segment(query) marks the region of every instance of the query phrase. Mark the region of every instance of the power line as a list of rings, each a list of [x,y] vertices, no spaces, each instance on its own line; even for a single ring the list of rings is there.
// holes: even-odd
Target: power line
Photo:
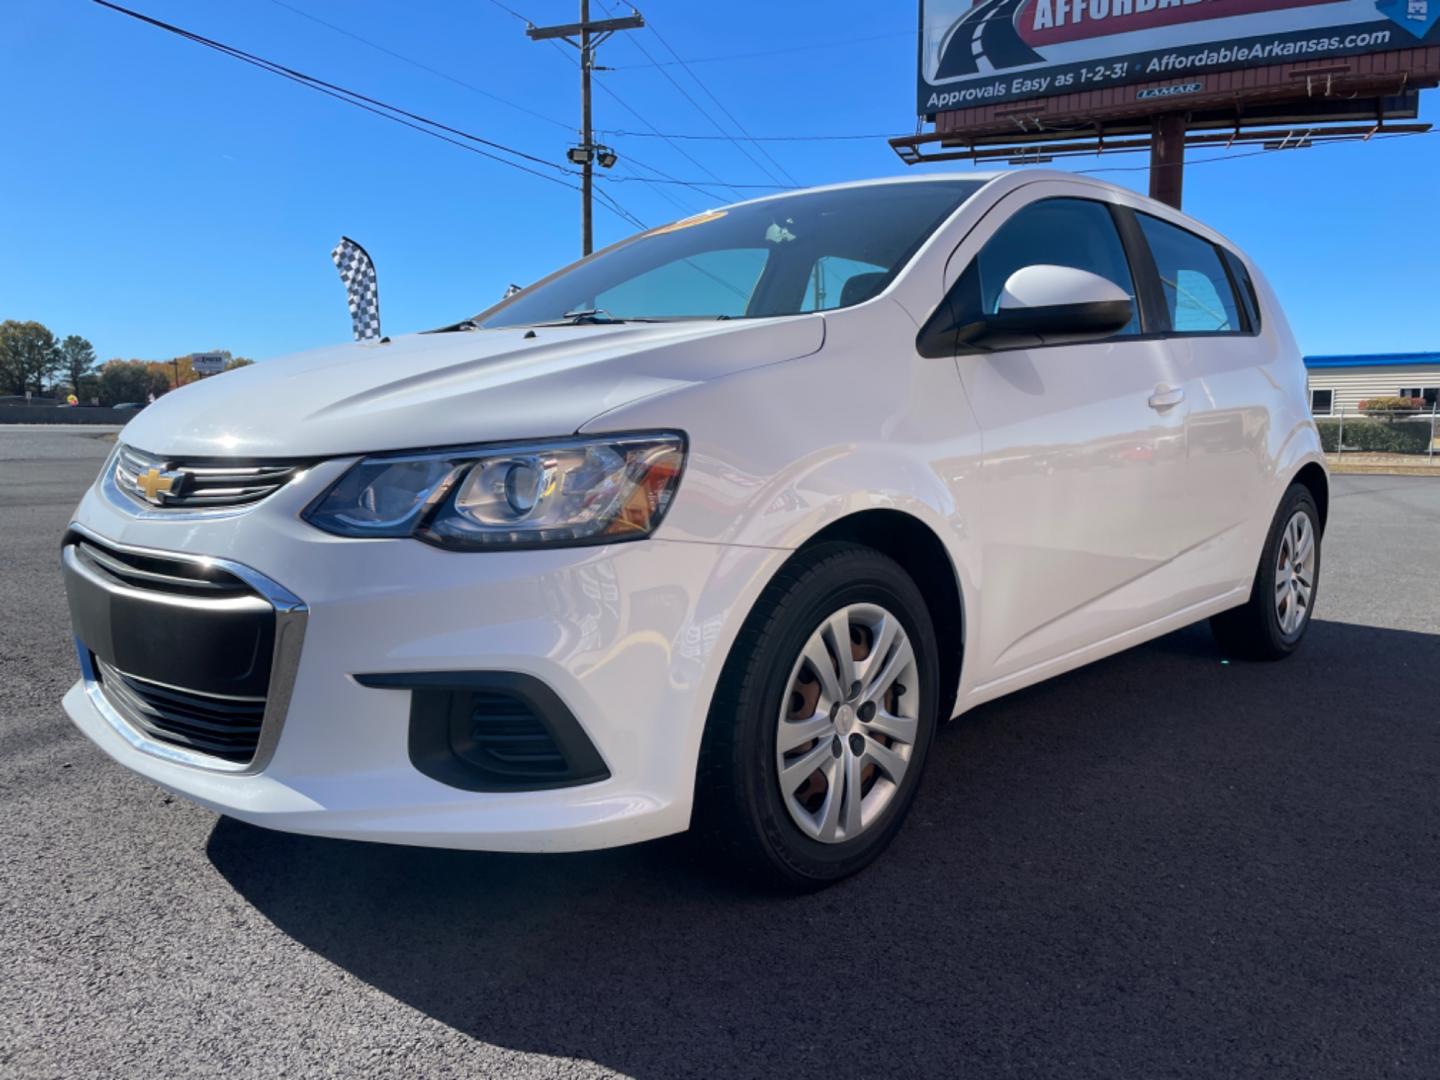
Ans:
[[[533,112],[520,106],[516,106],[497,96],[456,78],[449,73],[414,60],[369,40],[344,28],[328,22],[292,6],[283,0],[270,0],[270,2],[335,31],[412,65],[432,74],[480,94],[494,99],[537,117],[550,123],[568,130],[572,130],[569,126],[560,121]],[[646,164],[633,156],[627,153],[627,159],[654,173],[660,178],[670,184],[691,187],[704,187],[708,185],[703,182],[695,181],[683,181],[650,165]],[[502,4],[497,0],[492,0],[496,5],[527,25],[532,25],[528,19],[514,10]],[[527,155],[530,159],[569,174],[570,170],[564,169],[556,164],[537,157]],[[689,208],[675,199],[662,189],[657,189],[679,208],[688,212]],[[405,113],[416,119],[444,128],[446,126],[433,121],[429,121],[415,114]],[[635,177],[634,180],[638,182],[650,182],[644,177]],[[405,111],[392,106],[386,106],[404,114]],[[467,137],[478,140],[479,136],[467,135]],[[455,129],[449,129],[458,134],[465,134]],[[732,187],[731,190],[735,190],[739,195],[739,187]],[[554,46],[560,49],[562,55],[567,55],[558,45]],[[229,54],[233,55],[241,51],[236,49]],[[308,80],[312,77],[302,76]],[[713,136],[712,138],[720,138],[720,136]],[[373,102],[377,104],[384,104],[379,102]],[[224,48],[229,50],[228,46]],[[357,94],[358,97],[364,97]]]
[[[641,123],[654,129],[648,120],[601,81],[596,81],[595,86],[617,102]],[[716,186],[729,189],[737,196],[741,195],[740,190],[728,186],[700,162],[681,147],[672,143],[671,147],[716,181]],[[531,20],[497,0],[490,1],[524,23],[528,28],[535,25]],[[663,187],[656,187],[656,191],[683,212],[692,212]],[[629,156],[627,151],[628,159],[656,174],[662,179],[675,181],[673,176]],[[551,39],[548,43],[568,62],[573,59],[557,41]],[[645,178],[633,177],[637,181]]]
[[[567,176],[575,176],[573,171],[559,164],[507,145],[452,126],[378,99],[285,66],[279,63],[123,7],[108,0],[93,0],[98,4],[291,81],[409,128],[477,153],[487,158],[572,189],[579,190],[574,184],[460,142],[448,135],[510,154]],[[661,180],[642,177],[618,178],[625,181],[699,188],[710,186],[706,181],[680,180],[660,172]],[[726,185],[738,193],[742,189],[771,189],[772,185]]]
[[[737,188],[723,181],[711,170],[682,147],[663,136],[659,136],[664,141],[675,151],[708,176],[714,181],[714,186],[732,191],[737,195],[741,194]],[[597,80],[596,87],[608,96],[653,132],[658,135],[658,131],[650,121],[640,113],[602,80]]]
[[[526,35],[533,41],[547,41],[554,45],[563,40],[578,51],[581,92],[580,108],[579,145],[570,147],[566,154],[568,160],[580,167],[581,189],[581,254],[587,256],[593,252],[593,209],[596,165],[608,170],[617,162],[613,149],[595,142],[593,130],[593,102],[592,85],[597,48],[617,33],[642,28],[645,22],[637,11],[626,17],[591,20],[590,0],[579,0],[579,22],[538,27],[527,22]]]
[[[657,136],[679,154],[714,181],[714,187],[731,191],[737,196],[743,195],[738,187],[728,184],[685,149],[658,132],[657,128],[644,116],[602,80],[597,80],[594,85],[618,104],[649,130],[650,134]],[[535,24],[525,16],[497,0],[489,0],[492,4],[506,11],[529,27]],[[548,43],[569,62],[574,59],[558,42],[552,40]],[[641,165],[667,180],[673,181],[675,178],[653,167]]]
[[[405,115],[416,116],[397,109],[398,115],[383,111],[384,103],[367,104],[362,95],[344,96],[353,93],[253,55],[129,10],[104,0],[95,0],[100,4],[274,74],[279,75],[305,87],[449,144],[575,191],[579,190],[578,186],[559,178],[511,161],[422,125],[433,122],[417,116],[421,123],[405,119]],[[629,211],[613,196],[606,193],[604,201],[608,209],[629,223],[642,229],[646,228],[645,223]],[[468,138],[478,140],[478,136],[459,133]]]
[[[672,56],[679,62],[690,77],[731,122],[738,131],[749,141],[750,133],[680,56],[659,31],[652,22],[648,25],[650,30]],[[794,177],[762,146],[757,143],[756,148],[767,160],[771,162],[792,185],[799,185]]]
[[[1290,147],[1284,150],[1268,148],[1243,152],[1222,154],[1187,161],[1186,165],[1200,165],[1233,161],[1265,155],[1317,148],[1322,146],[1339,145],[1359,142],[1401,139],[1419,135],[1440,135],[1440,130],[1399,132],[1378,132],[1366,139],[1323,139],[1323,131],[1317,130],[1315,136],[1320,137],[1320,141],[1313,141],[1306,145]],[[1077,175],[1124,172],[1149,171],[1150,165],[1137,166],[1105,166],[1082,170],[1072,170]],[[1146,151],[1137,150],[1125,152],[1141,153]]]
[[[682,192],[689,197],[689,201],[682,200],[679,193],[667,186],[654,186],[654,191],[687,216],[695,211],[695,204],[697,200],[697,194],[693,189]],[[653,166],[630,155],[628,151],[619,157],[618,165],[631,175],[639,177],[635,167],[637,166],[663,179],[675,179],[674,177]]]
[[[606,178],[610,183],[640,182],[655,185],[672,185],[695,189],[702,189],[715,186],[705,181],[688,180],[672,178],[618,177],[611,176]],[[733,185],[724,185],[738,194],[746,190],[785,191],[797,190],[798,186],[778,183],[744,183]]]
[[[97,4],[233,58],[389,119],[414,127],[406,119],[569,175],[570,170],[532,154],[451,126],[280,64],[273,61],[126,8],[107,0],[93,0]],[[523,171],[560,183],[565,182],[504,158],[477,150],[482,155]]]
[[[292,5],[282,0],[270,0],[270,2],[295,14],[359,42],[386,55],[443,79],[483,97],[567,131],[574,131],[572,126],[460,79],[453,75],[398,52]]]
[[[628,210],[609,192],[597,187],[594,192],[597,198],[610,209],[634,226],[642,230],[646,230],[650,227],[641,219]]]
[[[903,31],[806,45],[799,45],[782,48],[695,58],[687,62],[692,65],[759,58],[835,48],[903,37],[914,40],[914,31]],[[684,65],[683,60],[616,65],[614,70],[631,70]]]
[[[691,105],[754,164],[758,168],[773,180],[783,184],[779,176],[771,170],[728,132],[665,68],[657,68],[660,72]],[[640,41],[632,39],[632,43],[648,59],[653,61],[653,57]],[[597,0],[602,8],[608,12],[608,8],[601,0]]]
[[[512,8],[501,2],[501,0],[490,0],[492,5],[528,26],[534,25],[533,22]]]
[[[755,143],[778,142],[876,141],[906,136],[890,133],[874,133],[870,134],[804,135],[774,135],[760,136],[746,135],[743,141]],[[599,133],[624,137],[657,138],[669,140],[702,141],[733,141],[733,137],[724,135],[681,133],[639,132],[618,129],[603,129]]]

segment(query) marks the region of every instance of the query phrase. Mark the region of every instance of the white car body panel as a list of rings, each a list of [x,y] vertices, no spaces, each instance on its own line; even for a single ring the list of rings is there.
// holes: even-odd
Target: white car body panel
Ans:
[[[816,352],[823,343],[823,321],[815,317],[724,323],[542,327],[528,336],[523,330],[413,334],[381,342],[334,346],[226,373],[225,380],[201,379],[159,399],[127,425],[121,440],[159,455],[286,457],[322,456],[543,437],[572,432],[594,414],[638,398],[711,379],[757,364],[773,363]]]
[[[961,596],[966,641],[955,687],[957,712],[1243,602],[1274,507],[1301,467],[1323,461],[1294,341],[1265,279],[1248,263],[1265,319],[1255,337],[1116,340],[932,360],[916,353],[915,335],[975,253],[1018,206],[1056,195],[1102,198],[1164,218],[1235,250],[1216,233],[1126,191],[1088,179],[1039,172],[999,176],[963,205],[880,295],[849,308],[787,318],[723,322],[498,330],[415,335],[384,344],[342,346],[258,365],[169,394],[125,427],[121,440],[155,454],[327,459],[255,508],[181,521],[129,510],[94,487],[75,514],[86,531],[118,544],[226,558],[254,568],[304,599],[311,613],[288,715],[271,761],[259,775],[228,775],[147,755],[118,734],[78,683],[64,701],[71,718],[108,754],[165,787],[240,819],[299,832],[452,847],[546,851],[603,847],[671,834],[688,827],[700,741],[721,668],[751,607],[789,556],[827,526],[869,509],[907,514],[942,543]],[[459,554],[411,540],[352,540],[321,533],[298,515],[364,452],[661,428],[686,432],[690,456],[674,503],[653,539],[599,547]],[[545,681],[575,714],[612,772],[606,781],[558,790],[501,793],[461,791],[416,772],[406,755],[407,695],[359,685],[355,672],[515,670]],[[1157,410],[1148,401],[1158,386],[1184,389],[1183,403]]]

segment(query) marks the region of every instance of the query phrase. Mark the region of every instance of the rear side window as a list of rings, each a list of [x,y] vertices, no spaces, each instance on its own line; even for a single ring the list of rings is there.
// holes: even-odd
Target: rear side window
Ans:
[[[1131,272],[1112,214],[1103,203],[1083,199],[1055,198],[1033,203],[1016,212],[985,245],[957,284],[956,296],[965,310],[959,321],[967,322],[998,311],[1001,294],[1011,274],[1030,265],[1045,264],[1082,269],[1111,280],[1133,298],[1136,293]],[[1139,333],[1138,314],[1119,336]]]
[[[1192,233],[1141,212],[1136,215],[1155,262],[1173,332],[1177,334],[1223,334],[1244,332],[1244,326],[1231,280],[1216,246]]]

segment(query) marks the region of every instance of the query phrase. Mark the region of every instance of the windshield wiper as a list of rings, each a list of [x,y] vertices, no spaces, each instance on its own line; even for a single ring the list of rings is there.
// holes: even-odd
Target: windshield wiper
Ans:
[[[561,316],[562,320],[573,325],[586,324],[619,324],[628,320],[613,317],[610,313],[600,308],[588,308],[570,311],[565,313]]]
[[[580,309],[565,313],[557,321],[517,324],[510,326],[551,327],[569,325],[622,325],[632,323],[650,324],[680,322],[703,321],[714,319],[730,319],[729,315],[713,316],[635,316],[616,317],[604,309]]]

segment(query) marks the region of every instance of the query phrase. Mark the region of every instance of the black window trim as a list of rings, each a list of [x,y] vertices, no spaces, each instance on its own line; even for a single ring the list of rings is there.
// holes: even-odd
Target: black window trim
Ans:
[[[1153,335],[1146,335],[1146,339],[1242,337],[1257,337],[1260,328],[1250,320],[1249,302],[1242,296],[1229,261],[1230,252],[1222,246],[1181,225],[1146,211],[1124,207],[1134,219],[1139,241],[1146,251],[1145,264],[1153,275],[1148,283],[1159,295],[1163,330]],[[1163,284],[1152,252],[1138,220],[1141,214],[1186,234],[1214,251],[1229,284],[1233,303],[1241,322],[1241,330],[1183,331],[1174,329],[1168,306],[1164,301]]]
[[[1075,347],[1078,343],[1066,342],[993,348],[963,346],[955,339],[950,345],[943,340],[958,335],[960,328],[951,301],[975,259],[1000,229],[1018,214],[1043,203],[1057,201],[1097,203],[1108,211],[1117,233],[1131,276],[1135,302],[1139,316],[1140,333],[1122,336],[1118,334],[1078,345],[1106,345],[1156,340],[1166,335],[1150,328],[1157,312],[1155,296],[1159,297],[1159,313],[1164,314],[1163,293],[1153,293],[1151,283],[1143,280],[1136,263],[1137,252],[1123,222],[1125,213],[1133,214],[1130,208],[1100,197],[1067,193],[1044,196],[1026,203],[1009,213],[956,277],[955,281],[922,327],[916,339],[917,352],[925,358],[952,358],[962,355],[995,355],[1019,351],[1033,351],[1064,346]],[[1140,235],[1140,252],[1148,263],[1155,290],[1159,289],[1159,277],[1148,248]],[[1002,203],[992,208],[991,212],[1004,208]],[[1139,232],[1138,223],[1134,223],[1135,232]]]
[[[1221,256],[1222,263],[1231,277],[1232,287],[1240,301],[1246,327],[1246,336],[1257,336],[1263,327],[1258,296],[1253,283],[1253,278],[1240,256],[1232,250],[1222,245],[1214,245]]]

